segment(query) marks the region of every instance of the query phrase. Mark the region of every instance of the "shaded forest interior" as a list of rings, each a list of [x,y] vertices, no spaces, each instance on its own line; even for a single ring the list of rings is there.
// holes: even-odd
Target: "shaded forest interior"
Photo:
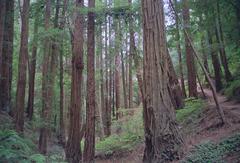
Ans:
[[[61,162],[78,163],[125,163],[194,162],[198,163],[213,162],[240,163],[240,17],[240,0],[91,0],[0,0],[0,162],[7,163],[57,163]]]

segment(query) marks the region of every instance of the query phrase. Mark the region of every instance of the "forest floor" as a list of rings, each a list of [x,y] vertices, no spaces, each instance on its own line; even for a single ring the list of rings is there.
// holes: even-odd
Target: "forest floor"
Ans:
[[[229,100],[222,94],[218,94],[218,98],[222,108],[224,111],[228,124],[224,126],[220,125],[220,119],[217,113],[211,90],[207,89],[203,89],[207,97],[205,100],[207,103],[202,112],[196,119],[188,121],[182,124],[180,122],[181,129],[183,133],[185,140],[186,145],[184,151],[184,159],[195,146],[200,144],[203,142],[211,141],[212,142],[217,143],[221,140],[228,137],[240,132],[240,105],[237,101]],[[144,143],[137,145],[135,149],[129,152],[114,155],[109,158],[105,158],[97,159],[95,163],[138,163],[142,162],[143,155],[144,149]],[[240,155],[239,151],[225,157],[224,158],[225,162],[230,162],[228,163],[236,162],[240,161]]]

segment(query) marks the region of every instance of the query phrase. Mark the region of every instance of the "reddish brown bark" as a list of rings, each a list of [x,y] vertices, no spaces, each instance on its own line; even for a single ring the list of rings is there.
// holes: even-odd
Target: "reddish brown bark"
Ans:
[[[59,53],[59,48],[56,39],[54,39],[50,40],[50,37],[47,37],[45,43],[46,41],[46,48],[47,48],[44,55],[44,62],[46,63],[46,67],[43,68],[43,83],[42,87],[43,99],[42,116],[43,120],[47,123],[47,125],[51,124],[51,116],[52,112],[51,111],[53,106],[54,90],[56,72],[57,60]],[[41,153],[45,154],[47,153],[48,141],[51,134],[51,130],[48,126],[44,126],[40,129],[39,148],[39,149]],[[46,4],[46,15],[44,16],[50,16],[47,18],[45,18],[45,29],[49,29],[50,27],[51,6],[51,2],[47,1]],[[60,1],[58,0],[56,2],[56,9],[54,21],[54,28],[58,28],[59,9],[60,5],[59,6]],[[56,124],[56,119],[55,121],[55,126]]]
[[[167,54],[168,70],[169,86],[168,88],[169,92],[172,102],[173,106],[174,104],[175,109],[183,108],[184,106],[183,96],[182,91],[180,87],[176,73],[174,69],[174,68],[169,52],[167,51],[168,52]]]
[[[186,58],[188,74],[188,82],[189,96],[192,97],[197,97],[197,88],[196,75],[195,60],[194,62],[193,50],[190,44],[190,42],[187,38],[186,34],[184,32],[185,40],[186,54]],[[190,32],[190,22],[189,5],[189,1],[187,0],[183,0],[183,21],[184,27],[189,34]],[[192,39],[190,35],[191,41]]]
[[[88,163],[92,163],[94,162],[95,152],[95,113],[96,107],[95,109],[96,104],[95,93],[95,16],[94,12],[89,11],[88,16],[88,27],[87,32],[88,36],[87,47],[88,52],[87,53],[88,57],[87,58],[87,91],[86,118],[86,125],[85,140],[83,158],[83,162]],[[95,0],[89,0],[88,3],[88,8],[91,9],[95,7]]]
[[[36,14],[36,18],[34,24],[34,34],[32,50],[32,55],[29,64],[29,81],[28,86],[29,84],[28,96],[27,113],[27,115],[30,121],[31,121],[33,117],[33,112],[35,111],[33,110],[34,104],[34,92],[35,80],[36,64],[37,48],[38,42],[37,38],[38,32],[38,25],[39,27],[38,20],[39,22],[38,16],[40,15]]]
[[[22,9],[21,18],[22,22],[21,35],[21,41],[19,57],[18,72],[17,88],[16,101],[15,112],[16,110],[15,117],[15,126],[17,131],[19,132],[23,132],[24,128],[24,111],[25,97],[26,77],[26,73],[27,69],[26,64],[27,66],[28,48],[28,38],[29,30],[28,32],[29,18],[29,6],[30,0],[24,0]]]
[[[164,22],[163,1],[161,0],[157,1],[153,0],[142,0],[143,19],[144,41],[144,102],[144,117],[145,139],[145,148],[143,162],[149,163],[162,162],[170,162],[174,160],[179,159],[182,153],[181,147],[183,143],[183,140],[179,132],[178,127],[176,121],[175,113],[174,109],[168,89],[169,85],[168,80],[168,63],[167,56],[168,54],[166,44],[165,27]]]
[[[84,0],[76,0],[75,3],[76,9],[75,11],[76,15],[74,23],[73,42],[73,46],[72,67],[72,74],[71,95],[70,117],[70,119],[69,134],[66,149],[66,156],[69,162],[73,163],[77,163],[81,162],[82,158],[81,145],[80,146],[81,138],[81,131],[80,133],[81,127],[81,109],[82,97],[81,95],[83,79],[83,71],[84,67],[83,60],[83,43],[84,39],[83,34],[83,20],[84,22],[83,15],[79,12],[78,12],[80,8],[82,8],[84,4]]]
[[[10,112],[11,116],[13,114],[11,106],[11,93],[12,73],[12,65],[13,49],[14,19],[14,0],[5,0],[5,14],[1,13],[4,14],[4,20],[1,20],[3,24],[0,25],[2,25],[2,29],[0,29],[2,33],[0,37],[2,37],[2,41],[0,49],[0,63],[1,61],[0,68],[0,110]],[[4,4],[4,1],[0,2]],[[1,10],[1,12],[4,12],[4,10]],[[4,7],[4,5],[0,7]]]

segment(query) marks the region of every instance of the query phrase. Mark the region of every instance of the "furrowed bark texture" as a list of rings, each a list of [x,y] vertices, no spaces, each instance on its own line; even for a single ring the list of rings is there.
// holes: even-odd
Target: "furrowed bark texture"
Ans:
[[[24,0],[22,13],[21,14],[22,25],[21,30],[21,41],[19,57],[18,72],[17,90],[16,99],[16,103],[15,112],[16,110],[15,117],[15,126],[17,131],[19,132],[23,132],[24,128],[24,111],[25,97],[26,77],[27,66],[28,48],[28,38],[29,30],[28,32],[29,13],[29,6],[30,0]]]
[[[94,12],[89,12],[88,15],[88,32],[87,51],[88,49],[87,55],[88,53],[87,62],[87,90],[86,119],[85,143],[84,147],[83,160],[84,163],[92,163],[94,162],[95,152],[95,113],[96,107],[95,109],[96,104],[96,100],[95,95],[96,97],[95,90],[95,16]],[[89,0],[88,3],[88,7],[91,9],[95,7],[95,0]]]
[[[81,147],[80,143],[82,138],[81,133],[81,115],[80,117],[81,109],[81,105],[82,101],[81,94],[83,78],[83,71],[84,67],[83,60],[83,43],[84,39],[83,34],[83,20],[84,22],[83,15],[78,11],[82,6],[83,8],[84,1],[82,0],[77,0],[75,1],[76,11],[76,15],[74,24],[73,43],[72,69],[72,74],[71,95],[70,117],[70,121],[69,134],[66,149],[66,156],[69,162],[74,163],[78,163],[82,161],[82,156]]]
[[[186,56],[187,67],[188,75],[188,81],[189,97],[197,97],[197,89],[196,74],[195,61],[193,53],[193,50],[190,44],[190,42],[187,37],[185,33],[184,34],[185,38]],[[184,30],[185,28],[187,32],[190,33],[190,21],[189,4],[189,0],[183,0],[183,20]],[[192,41],[191,35],[190,38]]]
[[[142,0],[143,18],[144,42],[144,111],[145,142],[146,147],[145,148],[143,162],[150,163],[169,162],[180,158],[181,154],[182,154],[181,147],[183,143],[183,140],[179,132],[177,124],[175,118],[175,113],[174,109],[168,89],[168,66],[166,41],[164,20],[163,1],[161,0],[157,1],[153,0]]]

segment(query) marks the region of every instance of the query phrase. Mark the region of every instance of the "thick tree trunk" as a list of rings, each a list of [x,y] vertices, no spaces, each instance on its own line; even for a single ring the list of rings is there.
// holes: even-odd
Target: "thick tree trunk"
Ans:
[[[1,61],[0,68],[0,110],[2,111],[6,111],[10,113],[10,115],[14,115],[11,106],[11,93],[12,73],[13,45],[14,25],[14,0],[5,0],[5,13],[3,23],[4,23],[1,30],[3,30],[2,37],[2,43],[0,46],[2,46],[0,50],[1,50],[0,55],[0,63]],[[4,10],[0,11],[4,13]],[[4,0],[3,2],[0,3],[4,3]],[[4,7],[4,4],[3,6],[0,7]]]
[[[186,58],[188,74],[188,82],[189,96],[192,97],[197,97],[197,90],[196,73],[195,63],[194,59],[193,50],[190,44],[190,42],[187,38],[186,34],[184,32],[185,40],[186,54]],[[189,34],[190,32],[190,21],[189,6],[189,1],[187,0],[183,0],[183,6],[184,4],[183,11],[183,19],[184,27]],[[190,37],[192,40],[191,36]]]
[[[213,67],[214,69],[215,81],[215,85],[217,92],[221,90],[223,85],[222,86],[221,75],[221,68],[218,55],[216,49],[214,49],[213,44],[212,36],[210,32],[208,32],[208,36],[210,47],[211,54]]]
[[[174,104],[175,109],[183,108],[184,104],[182,91],[180,87],[176,73],[174,69],[174,67],[172,62],[171,57],[168,51],[167,52],[167,56],[168,68],[169,88],[168,86],[170,96],[172,101],[173,106]]]
[[[51,44],[50,39],[51,38],[47,37],[45,39],[45,48],[43,61],[42,74],[42,113],[41,118],[47,123],[49,123],[51,118],[50,112],[51,110],[51,99],[48,98],[52,97],[48,94],[49,88],[49,79],[48,75],[51,75],[49,74],[50,58],[50,52]],[[38,147],[40,152],[44,154],[48,153],[47,152],[47,146],[49,135],[49,129],[45,126],[43,126],[40,130],[40,134]],[[45,29],[46,31],[49,30],[50,26],[51,6],[51,2],[50,0],[46,0],[45,19]]]
[[[168,89],[168,66],[166,40],[164,25],[163,1],[147,0],[142,0],[143,18],[144,40],[144,115],[145,137],[145,142],[146,146],[145,148],[143,161],[147,163],[165,162],[169,162],[180,158],[182,151],[181,147],[183,143],[183,140],[178,130],[175,118],[175,113],[174,109]]]
[[[5,0],[1,0],[0,3],[0,65],[2,65],[2,53],[3,41],[4,35],[5,19],[6,8],[6,4]],[[0,111],[4,111],[4,109],[2,107],[2,101],[1,99],[0,107]],[[0,66],[0,84],[2,79],[1,74],[1,69],[2,69]]]
[[[73,43],[72,69],[72,74],[71,95],[70,117],[70,121],[69,134],[66,149],[66,156],[69,162],[73,163],[77,163],[81,162],[82,158],[81,145],[80,146],[81,138],[81,114],[80,116],[81,110],[81,106],[82,100],[81,95],[83,79],[83,70],[84,66],[83,61],[83,23],[84,21],[83,16],[79,11],[79,9],[83,7],[85,1],[81,0],[76,0],[75,2],[76,6],[76,10],[75,11],[76,15],[74,24]]]
[[[24,0],[21,16],[22,23],[21,32],[21,41],[19,57],[18,72],[17,88],[16,101],[16,105],[15,112],[16,110],[15,117],[15,126],[17,131],[19,132],[23,132],[24,128],[24,108],[25,98],[26,78],[27,65],[28,49],[28,42],[29,26],[28,28],[29,22],[29,6],[30,0]]]
[[[38,28],[39,24],[38,23],[39,19],[38,16],[40,16],[36,13],[35,17],[36,16],[34,24],[34,34],[32,50],[32,54],[29,67],[29,83],[28,98],[27,111],[27,115],[30,121],[32,120],[33,116],[33,115],[34,109],[33,111],[34,103],[34,91],[35,81],[36,63],[37,50],[38,42],[37,38],[38,32]]]
[[[87,34],[88,32],[87,51],[88,49],[87,55],[88,53],[87,62],[87,90],[86,119],[86,124],[85,141],[83,157],[83,162],[88,163],[92,163],[94,162],[95,152],[95,109],[96,104],[95,93],[95,17],[94,12],[89,11],[88,16],[88,29]],[[95,7],[95,0],[89,0],[88,3],[88,8],[91,8],[90,9]]]
[[[52,38],[48,37],[47,37],[45,42],[46,44],[45,48],[46,48],[43,61],[44,63],[43,72],[42,93],[43,104],[42,107],[42,117],[43,119],[48,125],[51,124],[51,120],[52,112],[54,97],[54,90],[55,80],[56,74],[57,60],[59,53],[59,49],[58,44],[56,39],[50,40]],[[47,153],[48,143],[49,140],[51,135],[51,129],[45,126],[43,126],[40,130],[39,145],[39,149],[41,153],[45,154]],[[51,4],[51,1],[47,0],[46,2],[45,27],[46,30],[50,29]],[[59,8],[59,0],[57,0],[56,3],[56,11],[54,21],[54,28],[58,28]]]

